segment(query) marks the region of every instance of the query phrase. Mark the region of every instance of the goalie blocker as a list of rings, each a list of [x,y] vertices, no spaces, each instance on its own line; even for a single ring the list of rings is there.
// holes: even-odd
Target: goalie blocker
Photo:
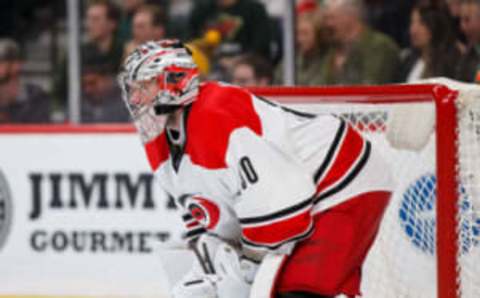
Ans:
[[[124,73],[120,76],[126,101],[144,142],[149,162],[163,189],[175,199],[179,207],[183,209],[187,239],[195,239],[207,231],[233,243],[241,244],[242,252],[260,259],[266,255],[286,255],[277,273],[273,291],[257,298],[282,295],[289,292],[307,292],[326,297],[342,294],[359,295],[360,275],[362,263],[374,239],[391,190],[391,182],[388,167],[376,148],[345,121],[329,114],[313,115],[297,112],[255,96],[238,87],[212,82],[198,84],[197,72],[186,49],[176,41],[161,41],[140,46],[127,60]],[[255,277],[255,284],[261,284],[262,273]]]

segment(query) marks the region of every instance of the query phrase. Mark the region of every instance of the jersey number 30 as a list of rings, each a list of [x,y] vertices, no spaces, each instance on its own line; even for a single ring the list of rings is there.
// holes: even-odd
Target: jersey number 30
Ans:
[[[246,180],[248,183],[253,184],[259,181],[258,175],[254,168],[250,159],[246,156],[245,156],[241,158],[239,162],[241,170],[240,177],[241,175],[242,185],[242,189],[245,189],[247,186]]]

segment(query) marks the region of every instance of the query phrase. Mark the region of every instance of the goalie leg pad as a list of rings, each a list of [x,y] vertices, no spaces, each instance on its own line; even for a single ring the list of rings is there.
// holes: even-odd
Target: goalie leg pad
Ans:
[[[287,257],[286,255],[274,254],[267,254],[262,261],[257,271],[251,290],[250,294],[250,298],[271,298],[272,294],[274,290],[276,278],[283,264]]]
[[[190,272],[175,285],[172,290],[172,298],[217,298],[217,292],[215,287],[214,278],[206,275],[200,275],[194,274]]]
[[[219,298],[227,297],[230,298],[248,298],[251,287],[251,281],[255,274],[257,265],[243,258],[242,260],[234,248],[227,244],[221,244],[218,248],[215,257],[215,266],[218,279],[216,283],[217,293]]]

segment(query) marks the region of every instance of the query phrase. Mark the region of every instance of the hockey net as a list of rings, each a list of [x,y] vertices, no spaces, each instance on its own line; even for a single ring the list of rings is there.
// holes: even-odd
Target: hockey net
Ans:
[[[278,88],[252,90],[257,94],[310,113],[330,112],[346,119],[382,150],[384,156],[390,162],[396,185],[394,195],[383,220],[378,237],[367,258],[363,273],[362,291],[363,297],[372,298],[402,297],[409,298],[456,297],[469,298],[480,297],[480,92],[478,87],[448,82],[444,84],[398,85],[375,87]]]

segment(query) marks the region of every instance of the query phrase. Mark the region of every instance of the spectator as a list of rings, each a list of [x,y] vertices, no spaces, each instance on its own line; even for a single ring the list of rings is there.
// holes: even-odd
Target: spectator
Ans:
[[[400,82],[411,82],[425,78],[443,76],[452,78],[455,74],[455,67],[460,57],[460,51],[457,47],[450,16],[446,10],[429,6],[415,6],[411,13],[410,34],[410,40],[411,46],[404,57],[400,71]]]
[[[145,0],[122,0],[122,4],[123,16],[119,22],[118,31],[118,35],[121,40],[130,40],[132,37],[132,26],[134,14],[136,13],[137,9],[141,7],[145,2]]]
[[[450,15],[451,16],[454,28],[453,31],[456,38],[458,40],[462,42],[462,47],[466,40],[465,36],[463,33],[460,26],[460,13],[462,0],[446,0],[446,5]],[[465,48],[463,48],[462,51],[465,51]]]
[[[91,53],[96,52],[102,56],[102,66],[108,64],[108,68],[114,73],[117,71],[120,65],[123,53],[123,45],[116,34],[117,27],[120,15],[120,11],[118,7],[108,0],[93,0],[88,3],[86,18],[86,29],[87,41],[81,45],[81,60],[85,59],[85,53]],[[54,93],[59,106],[63,110],[67,97],[67,84],[68,80],[66,58],[60,64],[60,69],[57,73],[55,80]]]
[[[175,0],[173,1],[168,1],[167,10],[165,10],[168,17],[167,28],[167,36],[176,38],[182,40],[188,40],[190,35],[189,30],[189,16],[195,1],[187,0]]]
[[[133,17],[132,29],[133,35],[133,40],[132,40],[126,44],[124,52],[124,57],[128,56],[138,45],[146,42],[152,40],[159,40],[165,38],[166,19],[163,10],[159,6],[151,5],[145,5],[138,8]]]
[[[295,60],[296,68],[296,84],[304,86],[318,85],[322,83],[322,78],[319,72],[323,64],[323,62],[328,45],[321,22],[323,16],[319,7],[314,10],[312,10],[299,14],[297,18],[296,37],[296,56]],[[284,66],[282,64],[278,66],[275,76],[275,80],[277,84],[282,84],[282,78],[281,74]]]
[[[218,31],[221,35],[221,40],[214,54],[214,60],[218,63],[215,67],[217,73],[216,78],[221,77],[226,69],[227,73],[232,66],[236,57],[242,54],[253,53],[263,56],[265,59],[270,60],[270,48],[272,40],[271,33],[271,23],[266,11],[264,5],[255,0],[200,0],[195,2],[189,21],[192,37],[197,38],[209,31],[214,30]]]
[[[45,92],[38,87],[30,84],[21,85],[20,70],[22,62],[18,45],[12,39],[0,39],[0,123],[43,123],[50,122],[50,101]]]
[[[276,19],[280,19],[283,17],[286,6],[288,3],[288,1],[268,0],[259,0],[259,2],[263,3],[269,16],[274,18]],[[312,0],[315,1],[321,1],[319,0]]]
[[[457,67],[456,74],[456,78],[459,80],[469,82],[475,82],[480,83],[480,0],[463,0],[460,9],[460,22],[462,31],[465,35],[467,43],[466,51],[460,60]]]
[[[233,68],[232,75],[232,83],[241,86],[266,86],[271,85],[272,81],[273,74],[273,70],[271,64],[262,57],[254,54],[248,54],[248,55],[241,57],[235,64]]]
[[[116,81],[113,72],[112,65],[103,60],[103,56],[96,51],[84,53],[84,57],[82,73],[82,95],[81,114],[82,122],[88,123],[97,122],[125,122],[129,120],[129,115],[121,99],[121,92]]]
[[[365,5],[366,18],[367,22],[372,28],[381,32],[393,38],[396,43],[402,47],[407,47],[409,39],[408,28],[410,12],[417,1],[413,0],[363,0]]]
[[[82,50],[95,51],[103,55],[104,60],[111,66],[113,71],[117,71],[122,61],[123,47],[122,41],[116,36],[120,15],[120,11],[118,7],[108,0],[93,0],[88,4],[86,19],[86,26],[88,41],[84,45]]]
[[[364,8],[361,0],[327,0],[326,4],[325,25],[330,37],[332,45],[327,52],[321,71],[322,79],[325,84],[379,84],[392,82],[399,63],[399,49],[393,40],[385,35],[369,28],[364,21]]]
[[[15,10],[17,1],[15,0],[4,0],[0,2],[0,37],[10,37],[18,30],[16,22],[17,17],[17,11]]]

